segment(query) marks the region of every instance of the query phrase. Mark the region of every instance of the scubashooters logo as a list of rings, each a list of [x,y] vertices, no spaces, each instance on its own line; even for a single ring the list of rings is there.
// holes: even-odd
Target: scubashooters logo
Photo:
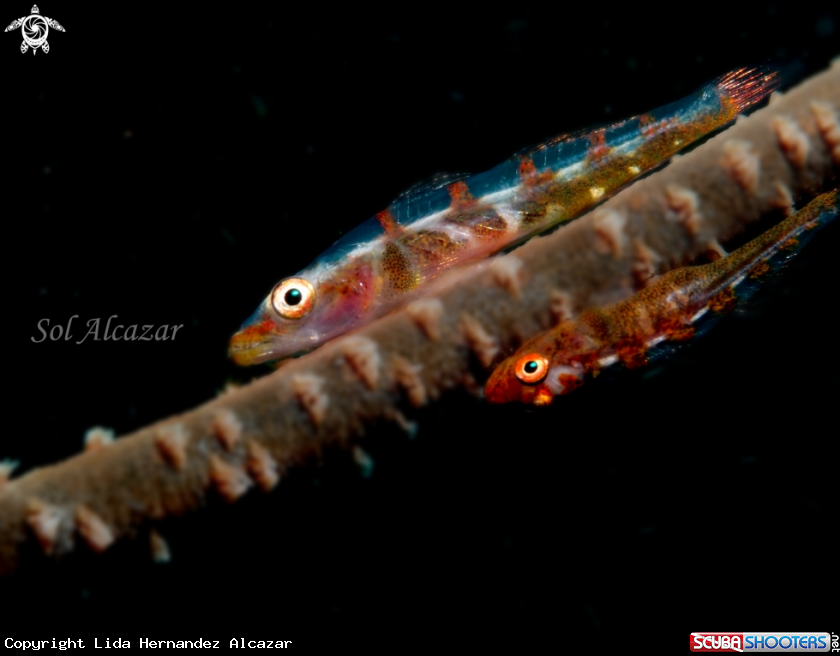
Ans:
[[[41,15],[36,4],[32,6],[31,15],[17,19],[10,24],[4,31],[7,32],[14,30],[20,27],[23,37],[23,41],[20,47],[22,53],[26,53],[31,47],[34,55],[39,47],[47,54],[50,48],[47,38],[50,27],[58,31],[65,32],[65,29],[56,20]]]
[[[781,633],[775,632],[741,632],[735,633],[695,632],[690,635],[690,651],[695,652],[774,652],[778,653],[801,652],[819,653],[832,651],[828,633],[796,632]]]

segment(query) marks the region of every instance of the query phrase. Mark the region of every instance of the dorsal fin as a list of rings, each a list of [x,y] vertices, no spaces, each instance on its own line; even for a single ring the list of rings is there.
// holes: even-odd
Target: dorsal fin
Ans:
[[[398,195],[395,201],[412,201],[453,183],[468,178],[472,174],[466,173],[455,173],[437,172],[426,180],[416,183]]]
[[[585,134],[586,130],[581,130],[576,132],[563,134],[550,138],[538,143],[523,148],[515,152],[512,157],[518,158],[532,155],[532,154],[566,141],[569,141],[583,134]]]
[[[589,141],[590,135],[618,127],[639,120],[639,116],[634,116],[627,119],[611,123],[596,124],[585,128],[553,137],[531,146],[522,149],[514,153],[513,157],[531,156],[535,153],[558,145],[562,143],[569,142],[579,139],[585,138]]]

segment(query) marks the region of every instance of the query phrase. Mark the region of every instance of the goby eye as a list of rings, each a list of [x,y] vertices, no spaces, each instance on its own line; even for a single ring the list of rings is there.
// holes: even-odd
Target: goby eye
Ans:
[[[314,287],[306,280],[302,278],[289,278],[277,284],[271,294],[270,299],[273,310],[282,317],[288,319],[298,319],[308,313],[314,305],[315,295]]]
[[[524,384],[533,385],[540,383],[546,378],[549,367],[548,359],[537,353],[531,353],[520,358],[515,365],[514,373],[517,379]]]

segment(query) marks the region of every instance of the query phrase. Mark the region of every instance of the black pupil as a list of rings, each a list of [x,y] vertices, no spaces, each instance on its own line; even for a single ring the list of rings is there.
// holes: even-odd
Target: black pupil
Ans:
[[[536,372],[538,368],[538,363],[535,361],[528,361],[524,366],[524,371],[528,374],[532,374]]]
[[[296,305],[300,303],[302,299],[302,295],[300,290],[293,288],[286,292],[284,297],[285,301],[288,305],[292,306]]]

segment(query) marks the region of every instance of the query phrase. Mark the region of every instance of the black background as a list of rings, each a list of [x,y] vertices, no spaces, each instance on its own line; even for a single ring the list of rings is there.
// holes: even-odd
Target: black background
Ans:
[[[473,6],[468,11],[406,5],[384,12],[351,4],[339,12],[322,4],[287,9],[244,3],[215,7],[88,6],[52,3],[39,6],[68,30],[49,33],[50,53],[20,54],[20,31],[1,36],[2,118],[5,427],[0,434],[0,456],[21,460],[21,473],[78,453],[85,430],[97,424],[125,433],[208,400],[229,381],[245,382],[268,371],[236,369],[226,358],[226,341],[277,280],[302,268],[344,232],[382,208],[401,190],[439,171],[486,171],[516,150],[555,134],[615,120],[671,102],[730,69],[756,62],[798,63],[802,75],[824,69],[838,52],[838,14],[826,4],[776,3],[738,12],[723,5],[537,6]],[[170,565],[152,565],[143,539],[122,541],[102,557],[81,553],[0,583],[3,636],[50,637],[62,630],[99,637],[275,637],[306,647],[332,638],[350,644],[568,644],[571,639],[592,650],[640,637],[671,647],[690,630],[827,630],[837,604],[829,595],[836,557],[836,443],[838,228],[835,224],[813,241],[790,270],[709,335],[661,367],[588,386],[541,414],[491,406],[460,392],[415,415],[420,430],[415,440],[385,429],[366,444],[376,463],[372,479],[361,479],[347,452],[328,453],[323,466],[294,473],[269,497],[253,493],[230,508],[209,501],[210,509],[160,526],[174,552]],[[73,313],[85,320],[117,314],[121,323],[186,324],[174,342],[32,342],[39,319],[64,324]],[[3,25],[29,12],[23,3],[4,3]]]

